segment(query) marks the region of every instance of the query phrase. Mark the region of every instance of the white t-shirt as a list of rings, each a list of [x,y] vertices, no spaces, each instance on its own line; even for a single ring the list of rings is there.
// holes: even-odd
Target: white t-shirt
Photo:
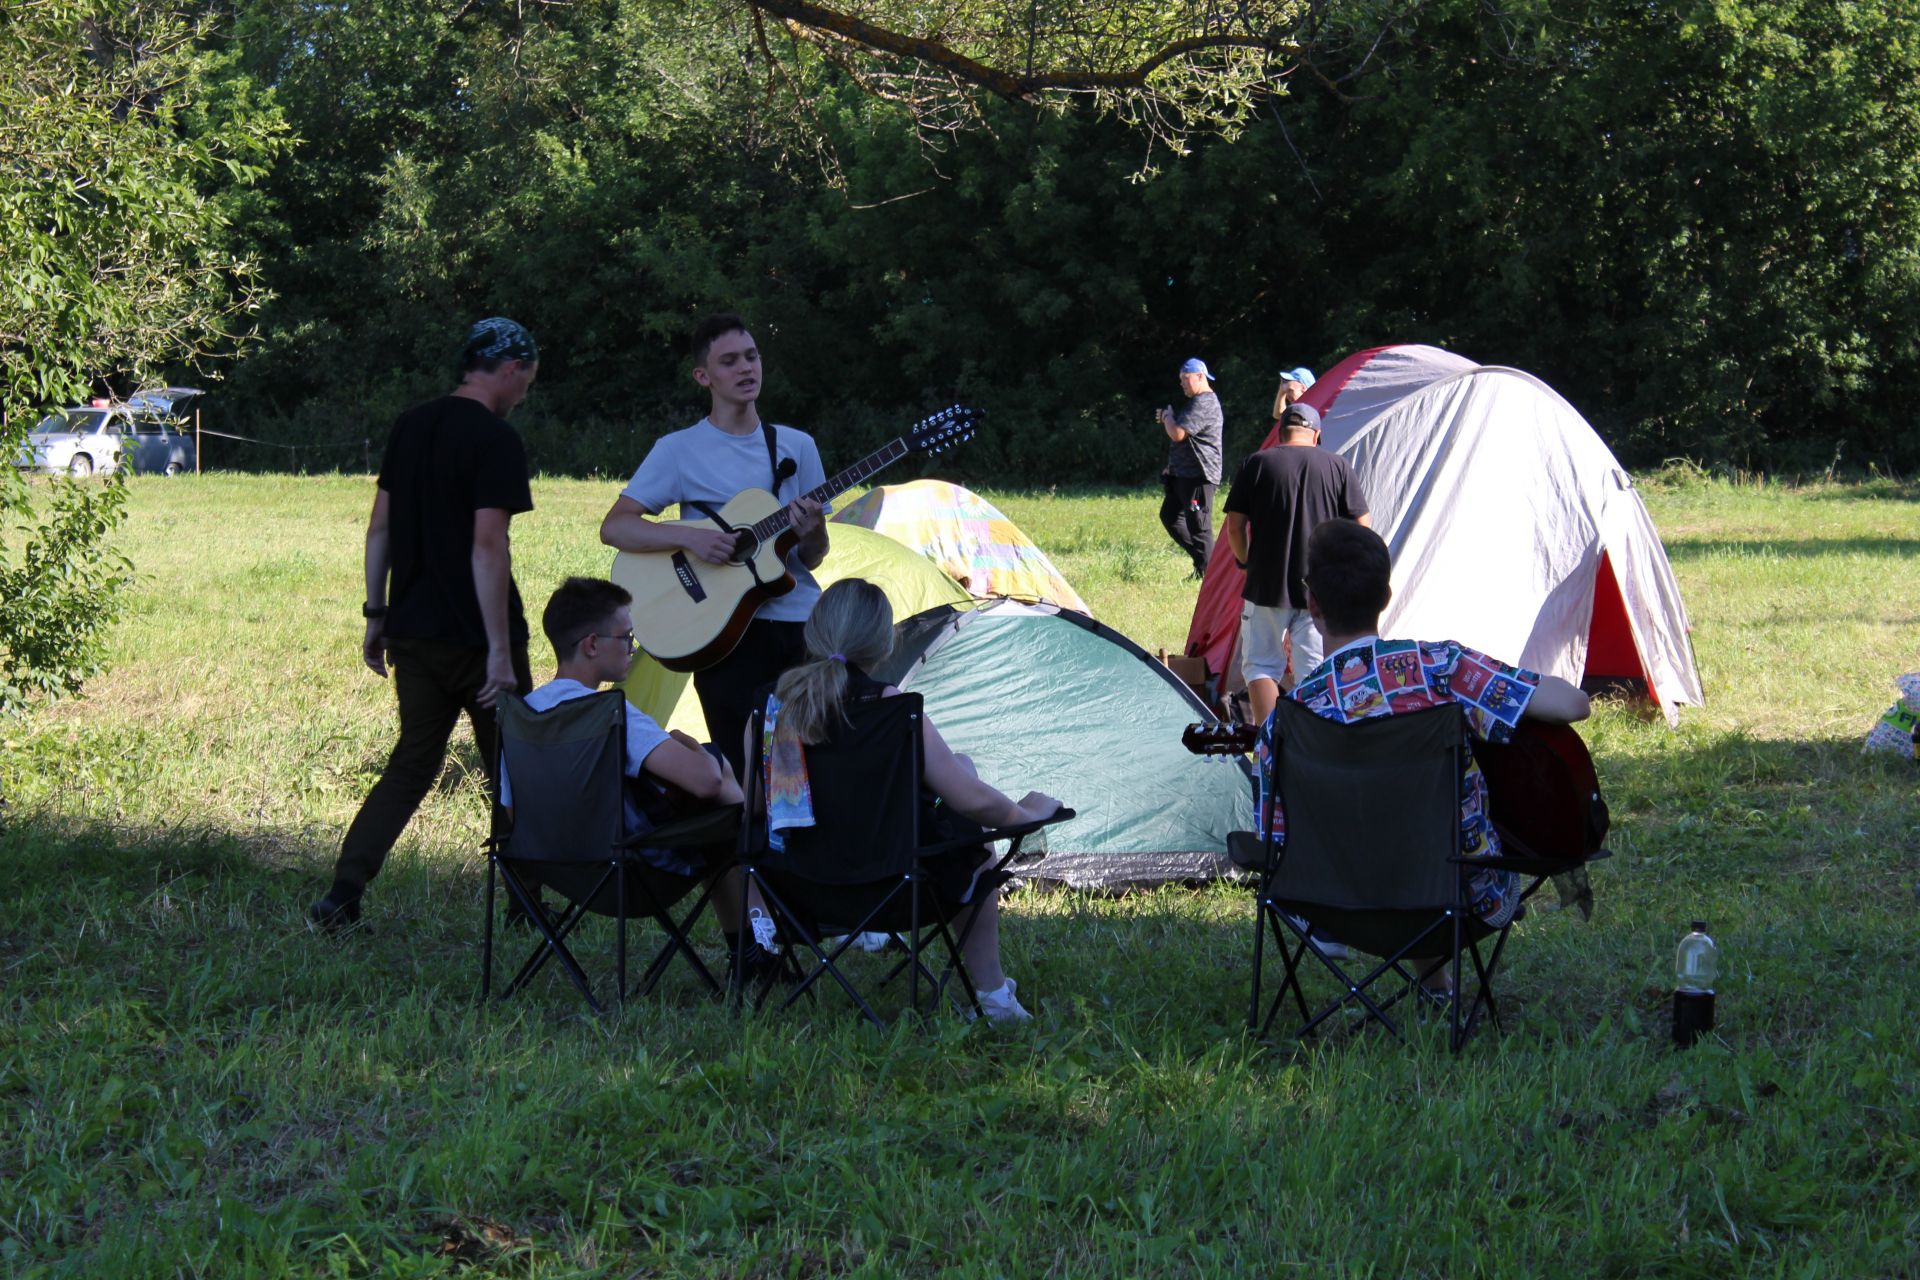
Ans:
[[[705,418],[691,427],[668,434],[655,443],[622,493],[652,513],[659,513],[676,504],[682,504],[681,518],[696,518],[699,513],[683,506],[699,500],[719,508],[745,488],[771,490],[773,478],[761,429],[740,436],[721,430]],[[826,479],[815,443],[809,435],[789,426],[774,426],[777,456],[795,461],[796,473],[782,482],[776,496],[784,503],[824,484]],[[794,550],[785,561],[797,584],[791,592],[763,603],[754,616],[771,621],[805,621],[821,592],[815,579]]]
[[[628,701],[625,706],[626,713],[625,772],[629,777],[640,777],[646,757],[670,737],[654,720]],[[571,678],[557,678],[533,690],[523,700],[534,712],[545,712],[566,701],[595,694],[599,691]],[[503,807],[512,808],[511,786],[503,758],[500,782],[500,802]]]

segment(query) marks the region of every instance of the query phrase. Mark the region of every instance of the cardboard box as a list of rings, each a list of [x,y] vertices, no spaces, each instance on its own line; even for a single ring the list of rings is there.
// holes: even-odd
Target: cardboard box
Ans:
[[[1209,674],[1204,657],[1175,654],[1170,654],[1162,648],[1157,655],[1160,661],[1177,677],[1202,696],[1206,696]]]

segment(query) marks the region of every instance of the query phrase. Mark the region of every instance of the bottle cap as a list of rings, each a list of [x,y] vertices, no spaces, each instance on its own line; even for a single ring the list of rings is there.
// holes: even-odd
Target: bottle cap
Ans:
[[[1691,923],[1691,927],[1694,932],[1707,933],[1707,926],[1704,921],[1696,920]]]

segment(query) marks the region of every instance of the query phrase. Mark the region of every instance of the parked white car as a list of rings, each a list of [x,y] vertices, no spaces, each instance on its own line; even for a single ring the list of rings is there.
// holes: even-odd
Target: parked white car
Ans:
[[[63,409],[47,416],[31,430],[16,463],[23,469],[67,473],[76,477],[112,472],[125,462],[136,472],[172,475],[194,469],[196,459],[194,438],[183,416],[186,405],[202,392],[194,388],[168,387],[139,392],[125,401]]]

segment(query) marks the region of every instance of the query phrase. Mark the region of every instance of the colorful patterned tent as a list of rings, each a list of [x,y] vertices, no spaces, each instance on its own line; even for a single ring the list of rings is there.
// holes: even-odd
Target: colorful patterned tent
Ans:
[[[923,553],[978,598],[1001,596],[1050,602],[1090,616],[1091,609],[1058,572],[1053,563],[1016,525],[990,503],[960,485],[925,478],[902,485],[880,486],[834,515],[832,520],[873,529]]]

